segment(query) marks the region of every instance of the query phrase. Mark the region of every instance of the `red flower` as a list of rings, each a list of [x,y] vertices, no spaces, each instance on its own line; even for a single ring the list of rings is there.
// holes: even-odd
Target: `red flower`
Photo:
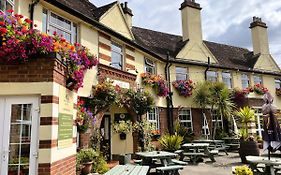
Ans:
[[[0,21],[0,26],[4,26],[6,24],[2,21]]]
[[[15,11],[11,9],[10,9],[6,11],[9,13],[13,13]]]
[[[7,33],[7,29],[5,28],[0,28],[0,33],[2,34],[6,34]]]
[[[24,20],[24,21],[29,24],[33,23],[31,22],[33,21],[27,18]]]

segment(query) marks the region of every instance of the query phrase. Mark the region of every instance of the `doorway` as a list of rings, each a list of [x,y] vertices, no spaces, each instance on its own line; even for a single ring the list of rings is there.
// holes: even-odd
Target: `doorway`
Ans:
[[[39,115],[39,99],[36,97],[0,97],[0,153],[1,157],[0,162],[0,168],[1,170],[0,175],[36,175],[37,173],[38,142]]]
[[[109,115],[104,115],[103,119],[101,123],[100,131],[102,138],[100,148],[101,146],[101,152],[103,152],[105,157],[106,157],[109,162],[111,159],[111,124],[110,126],[111,120],[111,116]]]

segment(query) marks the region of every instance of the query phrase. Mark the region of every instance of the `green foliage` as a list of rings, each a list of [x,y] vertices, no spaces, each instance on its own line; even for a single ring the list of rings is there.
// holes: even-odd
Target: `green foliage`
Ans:
[[[172,135],[166,134],[162,136],[161,137],[159,140],[160,145],[161,144],[163,150],[173,152],[181,148],[181,144],[183,143],[183,137],[179,135]]]
[[[94,149],[90,148],[88,149],[82,149],[78,152],[77,157],[77,162],[78,164],[82,164],[94,161],[98,156],[98,154]]]
[[[185,127],[181,125],[180,121],[178,120],[176,120],[174,126],[175,134],[183,137],[183,141],[186,143],[187,142],[192,142],[194,138],[194,133],[192,131]]]
[[[106,159],[102,156],[98,156],[93,163],[92,170],[92,171],[97,173],[102,174],[107,173],[105,172],[109,171],[109,167],[107,165]]]
[[[113,131],[116,133],[126,133],[126,134],[132,131],[132,122],[130,121],[125,121],[121,120],[123,121],[115,122],[113,125]]]
[[[235,169],[235,175],[253,175],[253,171],[248,167],[245,165],[241,166],[237,166]]]
[[[243,132],[242,135],[242,136],[244,139],[248,138],[248,124],[255,119],[255,111],[250,108],[251,107],[246,106],[246,107],[241,108],[235,113],[239,120],[238,120],[239,122],[242,126],[242,130],[239,130]]]
[[[221,140],[226,137],[229,137],[228,132],[227,134],[224,130],[223,132],[223,129],[220,128],[218,129],[217,130],[215,137],[216,140]]]
[[[211,96],[209,89],[210,89],[210,84],[211,86],[210,82],[204,81],[206,82],[196,84],[196,87],[195,88],[193,100],[200,108],[204,109],[210,104],[210,100]]]

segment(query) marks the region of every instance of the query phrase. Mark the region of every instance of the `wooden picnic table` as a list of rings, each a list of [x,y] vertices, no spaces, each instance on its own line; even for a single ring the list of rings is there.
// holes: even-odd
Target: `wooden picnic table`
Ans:
[[[223,151],[227,154],[225,155],[228,155],[226,148],[227,150],[227,148],[223,140],[194,140],[193,143],[209,143],[210,145],[209,144],[209,149],[214,149],[219,151]]]
[[[190,157],[192,162],[194,163],[204,156],[210,157],[211,161],[215,162],[214,156],[215,155],[211,153],[208,148],[210,144],[208,143],[185,143],[187,144],[183,144],[182,146],[184,149],[183,155],[186,156]],[[203,152],[201,151],[203,148]]]
[[[252,156],[246,156],[246,160],[247,160],[249,164],[251,169],[261,172],[258,168],[258,164],[262,164],[265,165],[265,169],[264,167],[263,172],[267,174],[273,175],[277,174],[275,172],[275,166],[280,166],[281,164],[281,159],[279,158],[271,158],[269,161],[268,157]]]
[[[147,174],[149,170],[149,166],[144,166],[128,165],[118,165],[116,166],[106,173],[103,175],[147,175]]]
[[[153,164],[153,159],[157,159],[160,160],[163,166],[166,166],[170,164],[173,164],[171,160],[173,158],[177,156],[177,154],[164,151],[153,151],[149,152],[139,152],[135,154],[139,156],[142,158],[142,165],[149,165]]]

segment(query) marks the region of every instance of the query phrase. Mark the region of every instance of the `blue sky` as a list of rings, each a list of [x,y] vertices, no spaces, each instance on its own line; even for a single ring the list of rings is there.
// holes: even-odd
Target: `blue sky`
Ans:
[[[203,8],[201,12],[202,18],[203,38],[206,40],[243,47],[252,50],[251,32],[250,31],[249,26],[253,16],[261,17],[263,21],[267,23],[271,53],[280,66],[281,64],[281,1],[279,0],[232,0],[197,0],[196,2],[200,3],[202,8]],[[133,11],[134,15],[133,20],[133,25],[158,31],[181,35],[181,18],[179,8],[183,0],[127,0],[129,6]],[[89,0],[97,6],[101,6],[114,1],[114,0]]]

